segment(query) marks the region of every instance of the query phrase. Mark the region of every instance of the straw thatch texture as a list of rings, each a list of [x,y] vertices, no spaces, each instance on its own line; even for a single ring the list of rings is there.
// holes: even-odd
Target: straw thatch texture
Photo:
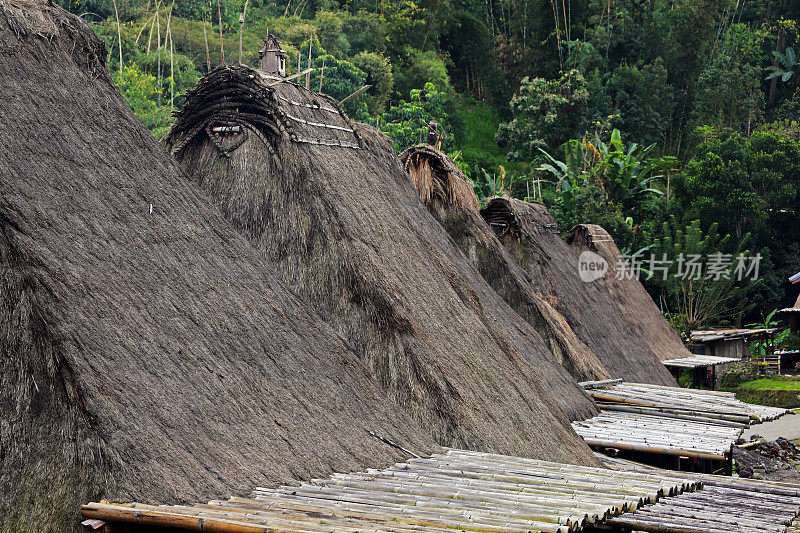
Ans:
[[[642,337],[641,327],[636,326],[624,312],[620,305],[599,282],[586,283],[581,280],[578,269],[578,255],[560,236],[557,222],[541,203],[528,203],[511,198],[493,198],[481,212],[500,240],[527,272],[549,301],[565,318],[577,336],[595,353],[610,376],[631,381],[669,385],[675,385],[674,379]]]
[[[610,377],[595,354],[576,336],[562,315],[547,302],[531,282],[531,278],[514,260],[479,214],[480,206],[472,189],[462,171],[442,152],[428,145],[418,145],[409,148],[401,154],[400,158],[417,192],[430,212],[448,232],[451,237],[484,278],[507,303],[538,332],[547,339],[553,355],[576,379],[583,380],[605,379]]]
[[[255,484],[275,484],[341,471],[390,464],[408,456],[367,433],[373,431],[422,454],[439,449],[431,438],[378,390],[365,368],[338,335],[271,273],[271,268],[200,193],[124,104],[104,65],[105,48],[79,19],[41,1],[0,2],[0,199],[0,531],[67,531],[76,526],[81,504],[93,499],[174,502],[243,494]]]
[[[191,91],[166,142],[174,154],[225,215],[314,307],[347,338],[372,372],[377,382],[442,444],[576,462],[594,461],[584,444],[570,430],[567,415],[576,419],[596,411],[590,400],[562,368],[550,362],[544,341],[490,289],[418,200],[394,154],[388,139],[370,126],[350,124],[334,102],[289,82],[271,86],[274,82],[248,67],[221,67],[210,73]],[[237,124],[246,132],[242,138],[217,139],[212,133],[217,124]],[[292,115],[318,125],[302,136]],[[341,145],[356,138],[358,146]],[[330,134],[354,136],[333,139]]]
[[[614,300],[642,339],[647,343],[654,354],[661,360],[688,357],[692,354],[684,345],[679,336],[666,320],[656,304],[638,280],[629,276],[617,275],[617,267],[620,263],[620,252],[610,234],[599,225],[579,225],[572,229],[568,241],[578,254],[584,251],[591,251],[603,257],[608,263],[609,269],[604,278],[595,282],[604,287]]]

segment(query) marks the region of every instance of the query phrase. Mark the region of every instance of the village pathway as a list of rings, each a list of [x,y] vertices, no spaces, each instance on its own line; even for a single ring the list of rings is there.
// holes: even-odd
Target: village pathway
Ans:
[[[800,415],[796,414],[787,414],[776,420],[752,426],[743,433],[743,438],[749,439],[751,435],[760,435],[769,441],[773,441],[779,437],[783,437],[789,440],[796,440],[800,439]]]

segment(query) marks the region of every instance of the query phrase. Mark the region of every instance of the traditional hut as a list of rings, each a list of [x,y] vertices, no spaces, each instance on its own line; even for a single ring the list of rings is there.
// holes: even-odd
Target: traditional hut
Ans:
[[[578,339],[565,319],[541,294],[527,274],[504,247],[480,215],[480,205],[465,176],[452,160],[439,150],[429,145],[416,145],[401,153],[400,158],[417,192],[429,211],[448,232],[451,237],[484,278],[507,303],[534,328],[547,338],[553,356],[577,379],[582,381],[607,379],[611,377],[593,351]]]
[[[169,149],[223,213],[301,295],[349,341],[384,390],[437,438],[440,444],[572,462],[593,462],[593,458],[571,429],[568,421],[596,413],[595,407],[569,374],[551,359],[546,340],[510,309],[478,274],[420,202],[398,161],[388,138],[369,126],[351,123],[334,100],[242,65],[212,70],[189,94],[165,143]],[[231,135],[216,133],[227,125],[241,132]]]
[[[523,202],[515,199],[502,197],[491,199],[481,213],[501,241],[557,311],[563,315],[574,332],[597,356],[608,373],[613,377],[635,382],[674,385],[675,381],[645,340],[642,331],[642,326],[626,314],[622,304],[601,284],[581,277],[578,254],[561,238],[558,224],[543,204]]]
[[[680,337],[668,323],[650,295],[646,291],[637,278],[618,272],[621,254],[612,237],[606,230],[597,225],[579,225],[572,229],[568,241],[578,254],[587,251],[598,254],[607,262],[608,270],[603,278],[597,281],[611,295],[632,325],[636,328],[637,334],[647,343],[654,354],[661,360],[690,357],[691,353],[684,345]]]
[[[42,1],[0,2],[0,110],[0,246],[0,532],[69,531],[78,529],[81,505],[92,500],[163,502],[176,503],[247,494],[256,485],[274,485],[342,471],[389,465],[410,455],[374,437],[370,432],[422,454],[438,450],[431,437],[381,394],[363,365],[342,339],[276,277],[273,269],[187,179],[178,166],[132,114],[114,86],[105,65],[106,49],[80,19]],[[566,440],[581,461],[584,449]],[[558,433],[557,421],[541,429]]]

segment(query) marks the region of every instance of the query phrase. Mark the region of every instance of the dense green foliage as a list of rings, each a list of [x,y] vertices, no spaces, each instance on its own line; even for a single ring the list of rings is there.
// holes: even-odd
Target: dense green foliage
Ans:
[[[313,66],[308,85],[340,100],[368,83],[372,88],[345,104],[352,117],[378,126],[392,138],[398,151],[425,138],[428,122],[435,119],[444,129],[443,147],[469,175],[480,198],[500,193],[545,201],[566,229],[579,222],[602,224],[624,248],[648,259],[653,254],[760,254],[759,283],[731,283],[725,278],[690,284],[658,281],[643,267],[645,285],[678,328],[755,320],[761,313],[791,304],[794,296],[785,279],[800,268],[800,234],[797,230],[800,199],[800,37],[800,0],[776,2],[757,0],[483,0],[217,0],[61,0],[66,8],[84,17],[107,43],[110,67],[126,101],[156,137],[166,132],[183,94],[206,71],[223,62],[257,65],[259,48],[267,31],[278,35],[288,53],[289,74]]]

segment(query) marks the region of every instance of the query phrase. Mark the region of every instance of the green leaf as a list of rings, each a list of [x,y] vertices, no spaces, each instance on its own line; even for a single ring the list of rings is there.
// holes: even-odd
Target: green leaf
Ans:
[[[621,134],[619,130],[615,128],[612,132],[611,141],[612,146],[617,150],[622,151],[625,149],[622,143]]]

